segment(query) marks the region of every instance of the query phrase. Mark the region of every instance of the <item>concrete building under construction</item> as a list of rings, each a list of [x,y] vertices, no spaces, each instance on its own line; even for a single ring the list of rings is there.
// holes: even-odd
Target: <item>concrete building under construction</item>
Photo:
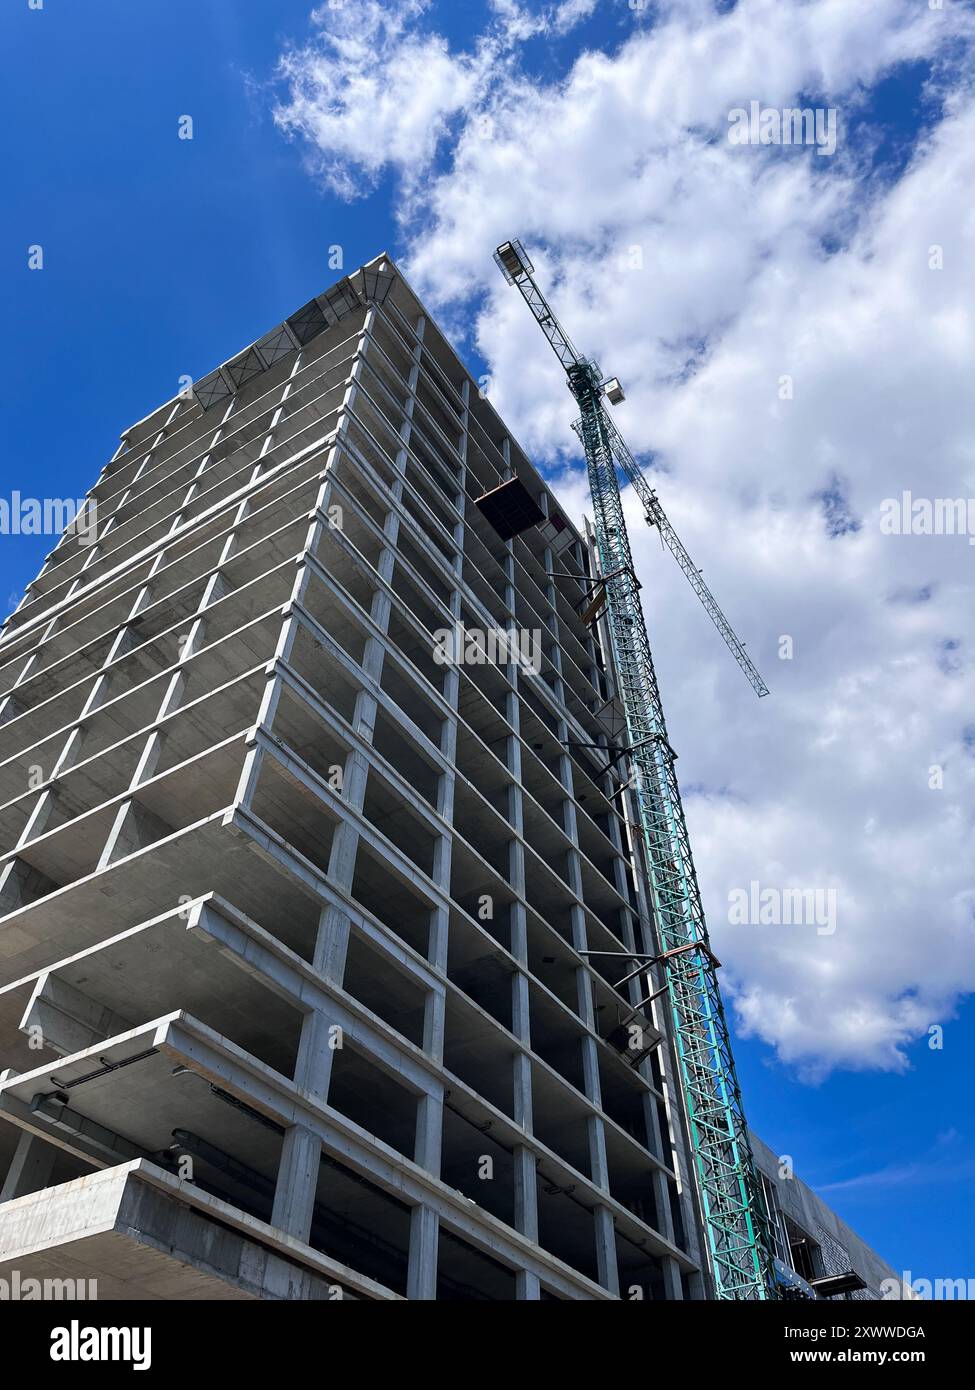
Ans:
[[[88,496],[98,524],[66,532],[2,631],[0,677],[0,1276],[96,1282],[101,1299],[674,1299],[710,1296],[670,1028],[654,972],[630,974],[611,953],[657,950],[630,790],[612,748],[621,713],[591,581],[592,553],[391,261],[381,256],[320,295],[257,342],[130,429]]]

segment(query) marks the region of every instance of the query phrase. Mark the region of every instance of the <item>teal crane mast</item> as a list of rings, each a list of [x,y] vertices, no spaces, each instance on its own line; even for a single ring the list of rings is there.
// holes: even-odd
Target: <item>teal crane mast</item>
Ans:
[[[699,1207],[715,1294],[719,1299],[758,1300],[776,1297],[773,1264],[763,1200],[754,1163],[717,975],[718,962],[711,950],[657,681],[624,517],[617,466],[631,479],[652,526],[656,525],[757,694],[766,695],[767,687],[693,564],[605,409],[604,400],[623,399],[617,379],[604,380],[598,365],[577,352],[534,280],[532,264],[518,240],[499,246],[494,257],[509,283],[517,286],[563,366],[581,415],[575,426],[585,449],[593,508],[600,583],[605,587],[608,626],[626,724],[631,774],[646,852],[651,903],[672,1016],[675,1045],[697,1181]]]

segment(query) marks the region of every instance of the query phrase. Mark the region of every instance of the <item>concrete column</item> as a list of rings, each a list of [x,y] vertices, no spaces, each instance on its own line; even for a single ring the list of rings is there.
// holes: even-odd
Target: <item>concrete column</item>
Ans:
[[[436,1299],[439,1232],[439,1218],[428,1208],[422,1205],[413,1209],[411,1219],[407,1294],[410,1299],[431,1300]],[[436,1172],[440,1172],[443,1113],[443,1097],[427,1096],[418,1101],[416,1161]],[[398,472],[406,473],[425,321],[421,316],[416,327],[408,397],[400,430],[402,445],[394,462]],[[439,991],[430,991],[426,999],[424,1025],[424,1049],[433,1056],[441,1059],[443,1050],[445,996]],[[431,914],[428,959],[440,970],[446,970],[449,918],[445,910],[437,909]],[[379,558],[379,572],[388,583],[392,580],[395,564],[395,547],[401,522],[396,513],[388,514],[384,529],[390,543]],[[435,848],[433,878],[440,885],[448,888],[450,879],[449,841],[442,837]],[[438,811],[452,820],[453,802],[452,779],[444,777],[438,799]],[[379,593],[372,617],[386,630],[389,621],[391,603],[385,594]],[[401,479],[393,483],[391,490],[397,501],[402,500],[404,485]]]
[[[259,455],[259,460],[263,460],[268,451],[276,444],[276,432],[281,421],[285,415],[285,405],[293,389],[293,385],[303,366],[304,352],[298,351],[286,382],[283,387],[278,406],[273,411],[267,434],[262,443]]]
[[[54,890],[58,885],[41,872],[23,860],[15,858],[7,862],[0,872],[0,915],[5,915],[33,901],[38,897]]]
[[[297,1085],[323,1104],[327,1102],[330,1082],[337,1041],[341,1039],[341,1035],[333,1032],[337,1021],[317,1009],[306,1014],[303,1020],[297,1053],[294,1079]]]
[[[437,811],[448,825],[453,826],[456,775],[452,768],[456,758],[457,736],[456,713],[459,699],[460,677],[458,670],[448,666],[445,671],[443,695],[452,712],[441,727],[440,748],[448,762],[448,768],[440,778],[437,795]],[[425,1009],[424,1048],[436,1059],[442,1062],[445,1027],[446,995],[438,990],[427,994]],[[431,914],[428,960],[440,971],[446,973],[449,947],[449,911],[437,907]],[[410,396],[407,405],[408,417],[404,427],[404,443],[409,441],[419,378],[425,320],[421,318],[417,326],[417,338],[409,380]],[[449,895],[452,863],[452,843],[448,832],[439,837],[435,850],[433,880]],[[460,587],[453,587],[448,599],[452,620],[457,623],[463,606]],[[404,448],[397,460],[397,465],[405,472],[408,457]],[[397,483],[398,496],[402,497],[404,483]],[[453,562],[459,578],[460,556]],[[460,453],[464,456],[467,441],[462,441]]]
[[[442,1156],[443,1102],[442,1094],[427,1094],[418,1098],[417,1109],[416,1135],[414,1157],[416,1162],[436,1176],[440,1175]]]
[[[612,1294],[619,1296],[620,1290],[615,1240],[615,1231],[612,1213],[607,1207],[598,1206],[594,1212],[595,1241],[597,1262],[598,1282]]]
[[[61,750],[57,756],[51,771],[51,781],[55,780],[59,774],[65,771],[80,759],[84,738],[84,731],[80,724],[71,729]]]
[[[521,750],[518,738],[513,736],[507,739],[506,762],[514,780],[509,786],[508,819],[514,835],[509,845],[509,883],[517,898],[510,906],[510,953],[526,968],[512,976],[512,1033],[529,1048],[531,1039],[526,908],[523,901],[525,890],[525,858],[523,838],[523,796],[521,780]],[[513,1152],[514,1174],[515,1224],[518,1230],[534,1241],[538,1238],[537,1170],[536,1156],[528,1144],[518,1144]],[[513,1059],[513,1119],[530,1135],[533,1128],[531,1059],[527,1053],[519,1051]],[[505,714],[516,735],[520,728],[517,666],[511,665],[507,670],[513,686],[507,697]],[[537,1300],[540,1295],[538,1280],[533,1276],[519,1276],[515,1284],[518,1300]]]
[[[330,903],[321,912],[313,963],[316,970],[330,983],[341,985],[344,974],[350,931],[349,915]]]
[[[662,1276],[666,1300],[682,1301],[684,1297],[679,1265],[673,1257],[665,1256],[661,1259]]]
[[[55,1147],[25,1131],[20,1134],[12,1161],[0,1192],[0,1203],[37,1191],[48,1186],[57,1152]]]
[[[436,1299],[439,1232],[439,1219],[435,1212],[425,1205],[418,1205],[412,1209],[410,1229],[407,1296],[411,1300],[431,1301]]]
[[[50,787],[41,792],[36,801],[21,834],[13,847],[18,849],[33,839],[43,834],[46,825],[56,805],[56,792]]]
[[[570,886],[582,904],[583,888],[571,759],[567,752],[560,759],[560,780],[568,793],[563,805],[564,829],[573,846],[567,854],[567,873]],[[619,1280],[612,1212],[607,1207],[599,1206],[594,1211],[594,1233],[599,1283],[612,1293],[619,1295]],[[591,1181],[609,1194],[609,1172],[606,1154],[604,1122],[600,1115],[591,1115],[587,1121],[590,1173]],[[597,1045],[594,1037],[585,1035],[581,1043],[584,1084],[587,1097],[598,1110],[602,1108]],[[578,1011],[588,1029],[595,1031],[595,1017],[592,982],[588,969],[581,964],[576,971]],[[579,953],[589,947],[584,909],[577,903],[570,910],[573,945]],[[559,720],[559,738],[564,744],[570,737],[566,720]],[[562,681],[560,677],[555,682],[557,698],[564,700]],[[557,647],[552,657],[557,670],[561,670],[561,655]]]
[[[515,1228],[533,1241],[538,1242],[537,1157],[527,1145],[519,1145],[514,1149],[513,1164]],[[518,1301],[535,1301],[540,1299],[540,1285],[537,1276],[526,1271],[519,1271],[516,1277],[516,1297]],[[530,1084],[527,1099],[527,1127],[531,1128],[530,1103]],[[521,1058],[523,1062],[528,1065],[528,1058]]]
[[[307,1241],[310,1232],[320,1164],[321,1143],[318,1137],[302,1125],[294,1125],[285,1133],[275,1191],[271,1224],[302,1241]]]

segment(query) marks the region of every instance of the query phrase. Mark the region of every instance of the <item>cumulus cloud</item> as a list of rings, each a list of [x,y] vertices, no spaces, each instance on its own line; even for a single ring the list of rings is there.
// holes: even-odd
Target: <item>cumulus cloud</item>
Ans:
[[[486,31],[464,52],[434,33],[426,3],[400,0],[367,38],[321,17],[314,42],[285,56],[281,124],[302,137],[333,189],[394,167],[403,177],[403,265],[429,303],[470,332],[490,370],[492,400],[578,517],[587,509],[585,476],[569,424],[574,412],[557,364],[516,291],[504,286],[490,258],[499,241],[521,235],[574,340],[624,380],[628,398],[615,418],[633,448],[644,451],[665,508],[773,689],[760,706],[630,498],[629,522],[711,930],[741,1030],[762,1039],[811,1079],[835,1066],[895,1069],[975,984],[975,914],[971,845],[975,792],[975,641],[971,625],[973,549],[964,536],[884,535],[879,520],[885,497],[975,497],[973,428],[975,99],[961,63],[972,42],[973,15],[958,5],[935,11],[907,0],[743,0],[730,11],[702,0],[666,0],[621,34],[605,1],[606,49],[582,52],[558,78],[539,80],[519,58],[519,31],[587,19],[594,6],[496,2]],[[837,153],[729,143],[728,113],[755,100],[765,107],[820,105],[837,109]],[[927,124],[905,163],[883,164],[883,124],[870,114],[875,84],[924,65]],[[760,888],[834,891],[835,930],[729,921],[729,892]],[[406,78],[420,56],[434,76],[418,94]],[[374,110],[362,110],[355,93],[382,93]]]
[[[289,49],[280,60],[277,74],[288,86],[288,99],[276,108],[275,119],[285,134],[304,138],[314,169],[332,190],[348,198],[368,193],[383,169],[392,164],[406,179],[418,178],[428,166],[452,116],[470,106],[481,83],[478,58],[450,54],[446,41],[437,34],[418,34],[411,27],[429,7],[429,0],[357,0],[355,4],[319,7],[310,16],[316,33],[311,43]]]
[[[442,142],[458,129],[491,139],[490,97],[516,83],[514,60],[519,43],[541,35],[563,36],[593,13],[599,0],[562,0],[539,8],[514,0],[489,0],[494,19],[470,51],[452,51],[444,37],[423,25],[433,0],[342,0],[337,4],[322,4],[310,13],[313,36],[307,43],[289,47],[279,59],[276,76],[285,93],[274,109],[274,120],[285,135],[303,141],[312,171],[338,196],[349,199],[368,195],[385,169],[396,169],[408,195],[430,167]],[[406,215],[415,210],[408,196],[402,208]]]

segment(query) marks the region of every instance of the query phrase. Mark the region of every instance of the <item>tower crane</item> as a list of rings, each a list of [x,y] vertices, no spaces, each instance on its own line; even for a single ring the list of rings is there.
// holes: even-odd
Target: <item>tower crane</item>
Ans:
[[[667,519],[658,500],[609,417],[603,401],[615,404],[624,397],[618,378],[604,379],[598,365],[577,352],[535,281],[533,265],[518,240],[499,245],[494,258],[508,281],[518,288],[562,364],[581,415],[576,426],[585,451],[594,516],[597,556],[626,727],[634,790],[646,852],[651,904],[665,976],[699,1199],[699,1207],[715,1294],[719,1299],[760,1300],[775,1297],[775,1276],[762,1195],[752,1154],[717,975],[718,961],[711,950],[660,696],[625,523],[617,465],[635,487],[650,524],[659,530],[757,694],[767,695],[768,689]]]

